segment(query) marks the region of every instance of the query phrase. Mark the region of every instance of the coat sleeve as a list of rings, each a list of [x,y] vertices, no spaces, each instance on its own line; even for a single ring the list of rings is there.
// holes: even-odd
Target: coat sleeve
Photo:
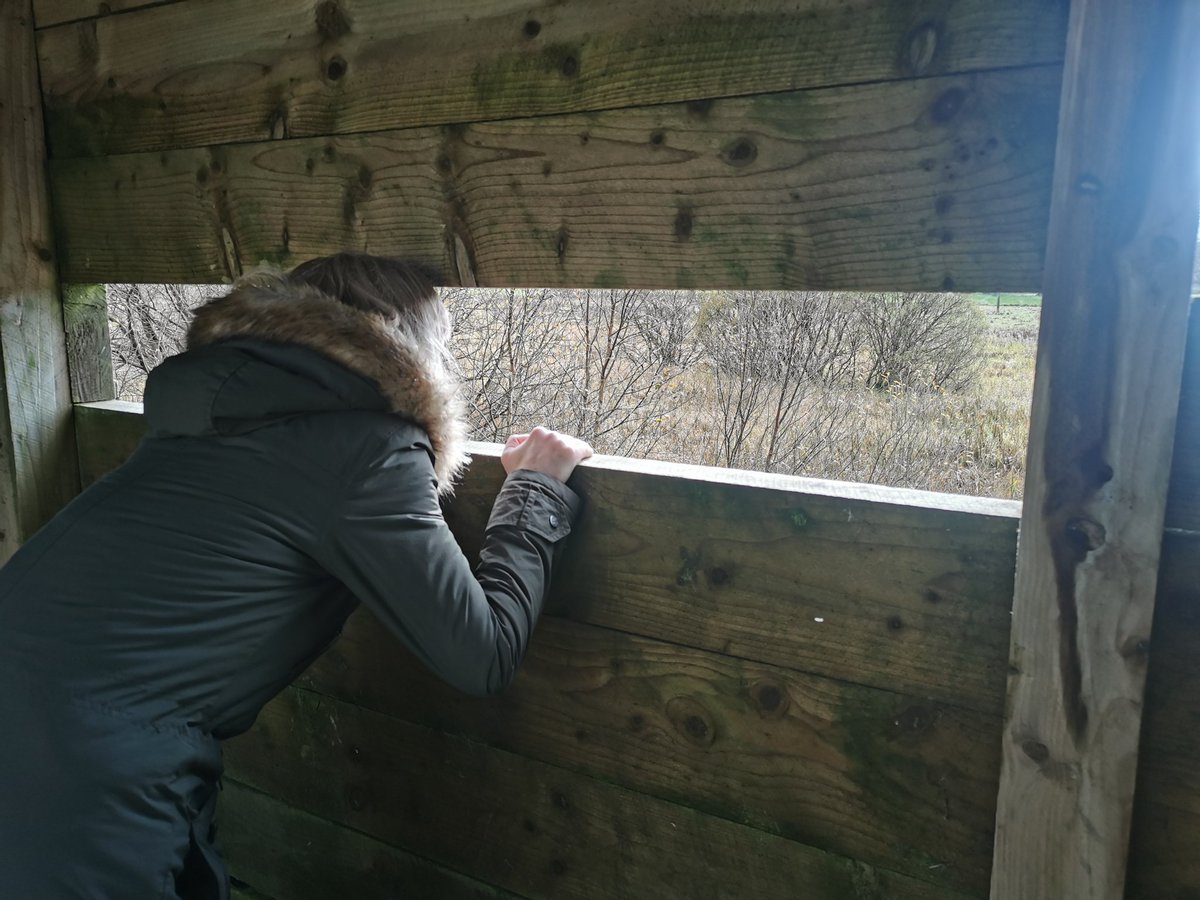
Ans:
[[[409,445],[375,461],[351,483],[317,552],[318,562],[349,589],[438,676],[461,691],[477,695],[494,694],[507,687],[524,656],[550,580],[555,548],[569,533],[580,506],[579,497],[564,484],[541,473],[521,469],[508,476],[494,504],[477,568],[473,571],[446,524],[437,499],[437,484],[429,454],[421,447]]]

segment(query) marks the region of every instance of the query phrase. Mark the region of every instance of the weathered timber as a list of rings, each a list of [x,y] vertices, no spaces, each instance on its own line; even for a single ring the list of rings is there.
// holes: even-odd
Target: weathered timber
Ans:
[[[232,874],[262,896],[284,900],[331,900],[348,897],[357,900],[393,900],[398,897],[438,900],[518,900],[515,895],[477,882],[362,834],[311,815],[226,778],[218,812],[218,836]]]
[[[469,271],[479,285],[612,286],[790,289],[971,290],[1035,290],[1040,285],[1060,69],[1049,67],[738,98],[701,106],[687,104],[332,138],[282,141],[54,162],[51,166],[65,278],[82,282],[224,281],[259,263],[287,264],[345,248],[416,256],[451,273]]]
[[[1013,615],[1009,691],[991,892],[994,900],[1115,900],[1122,895],[1136,772],[1143,692],[1187,323],[1192,257],[1197,225],[1197,87],[1200,83],[1200,3],[1174,0],[1148,5],[1131,0],[1076,0],[1072,8],[1048,245],[1044,295]]]
[[[661,897],[843,900],[848,896],[877,899],[962,897],[933,885],[830,854],[767,833],[496,749],[424,728],[307,691],[289,688],[265,709],[253,730],[225,746],[230,776],[294,806],[411,851],[460,872],[537,900],[568,900]]]
[[[114,400],[115,392],[105,289],[103,284],[89,285],[65,285],[62,292],[71,393],[73,402],[80,403]]]
[[[213,0],[168,5],[42,31],[38,41],[51,150],[55,157],[88,156],[292,137],[305,137],[626,107],[1062,62],[1065,39],[1066,0],[923,0],[919,2],[820,0],[749,0],[743,3],[622,0],[575,0],[531,6],[504,0],[435,3],[388,0],[288,0],[264,4],[256,0]],[[76,14],[90,4],[58,1]]]
[[[1003,707],[1005,656],[1016,544],[1017,504],[1013,502],[601,456],[582,465],[574,477],[588,501],[552,587],[549,609],[562,617],[777,666],[922,697],[999,716]],[[135,405],[93,404],[80,407],[81,457],[88,483],[126,458],[142,435]],[[504,478],[497,445],[472,444],[474,461],[445,515],[470,558],[477,554],[491,504]]]
[[[990,865],[1001,719],[891,692],[855,686],[544,616],[514,686],[499,698],[475,699],[447,688],[399,649],[398,641],[364,610],[352,618],[339,642],[304,677],[307,688],[422,725],[472,739],[792,838],[808,845],[944,885],[986,895]]]
[[[1165,519],[1167,527],[1200,533],[1200,303],[1193,302],[1189,322],[1189,329],[1176,426],[1175,443]]]
[[[556,575],[550,609],[561,616],[737,657],[929,698],[999,716],[1002,709],[1006,643],[1016,540],[1016,503],[722,470],[606,458],[578,469],[576,477],[588,507]],[[475,552],[504,473],[495,454],[476,454],[470,476],[445,514],[469,554]]]
[[[1127,884],[1127,900],[1179,900],[1200,897],[1200,818],[1200,771],[1197,766],[1200,743],[1200,662],[1196,648],[1200,646],[1200,534],[1166,534],[1163,543],[1143,715],[1139,770],[1134,809]]]
[[[9,557],[18,546],[78,492],[63,326],[45,170],[45,150],[31,10],[28,0],[13,0],[0,5],[0,364],[3,370],[0,380],[0,562]]]
[[[77,439],[80,475],[83,486],[87,486],[125,461],[132,453],[144,435],[145,428],[140,405],[121,401],[108,401],[76,405],[75,410],[75,427]]]
[[[33,7],[37,28],[42,29],[50,26],[127,12],[132,10],[178,2],[185,2],[185,0],[34,0]]]

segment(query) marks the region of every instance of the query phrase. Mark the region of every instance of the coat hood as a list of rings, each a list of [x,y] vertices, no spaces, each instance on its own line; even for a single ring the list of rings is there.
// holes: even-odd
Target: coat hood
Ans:
[[[428,435],[441,490],[448,491],[464,463],[465,422],[457,377],[435,348],[426,347],[396,319],[355,309],[312,287],[275,274],[257,274],[241,280],[231,293],[197,309],[188,333],[188,351],[163,363],[151,373],[146,385],[145,404],[148,432],[153,437],[213,435],[244,433],[296,415],[347,410],[380,410],[417,423]]]

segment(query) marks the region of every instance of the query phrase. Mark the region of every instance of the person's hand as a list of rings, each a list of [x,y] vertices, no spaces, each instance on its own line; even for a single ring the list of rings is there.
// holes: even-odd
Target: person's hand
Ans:
[[[585,442],[572,436],[549,430],[539,426],[527,434],[512,435],[507,441],[500,460],[508,475],[519,469],[533,470],[566,482],[578,463],[592,456],[594,450]]]

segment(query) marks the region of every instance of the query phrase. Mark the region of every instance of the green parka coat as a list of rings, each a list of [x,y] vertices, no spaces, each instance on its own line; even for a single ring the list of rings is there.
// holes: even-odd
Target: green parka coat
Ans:
[[[91,487],[31,539],[0,572],[0,722],[0,891],[21,898],[226,898],[229,882],[210,835],[221,765],[220,741],[249,729],[260,709],[335,639],[349,613],[361,602],[437,675],[464,691],[481,695],[504,689],[520,663],[543,602],[556,546],[569,532],[579,501],[565,484],[536,472],[510,474],[494,505],[478,567],[473,572],[444,523],[438,497],[462,463],[460,407],[455,386],[414,342],[389,322],[283,280],[265,279],[200,309],[189,336],[189,351],[164,363],[149,376],[145,401],[148,436],[128,462]]]

